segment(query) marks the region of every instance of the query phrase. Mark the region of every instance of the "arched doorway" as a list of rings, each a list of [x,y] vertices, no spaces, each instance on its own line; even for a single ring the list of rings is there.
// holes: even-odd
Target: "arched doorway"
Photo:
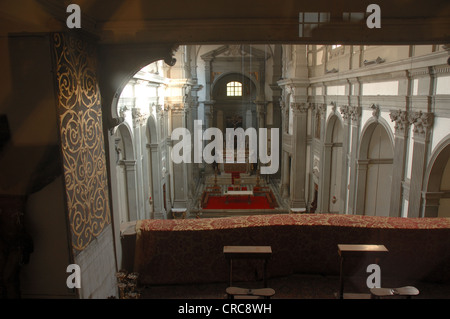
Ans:
[[[389,132],[388,124],[380,122],[371,122],[366,127],[362,135],[360,151],[358,162],[358,178],[356,194],[356,213],[359,214],[373,216],[389,216],[390,196],[392,179],[393,159],[393,140]]]
[[[137,213],[136,172],[135,167],[136,163],[135,158],[131,132],[129,127],[125,124],[120,124],[115,131],[115,153],[114,163],[116,179],[115,188],[116,199],[114,202],[114,206],[118,208],[119,214],[120,223],[137,220]]]
[[[424,187],[423,217],[450,217],[450,136],[448,136],[437,145],[429,163],[425,176]]]
[[[325,135],[324,154],[324,165],[323,175],[322,210],[324,212],[335,213],[339,213],[341,201],[345,199],[340,198],[341,193],[342,167],[343,153],[342,149],[343,141],[343,126],[337,115],[332,115],[328,122]]]
[[[440,185],[440,192],[443,193],[440,202],[438,213],[438,217],[450,217],[450,199],[449,195],[450,191],[450,157],[448,157],[446,166],[445,167],[443,171],[442,177]]]

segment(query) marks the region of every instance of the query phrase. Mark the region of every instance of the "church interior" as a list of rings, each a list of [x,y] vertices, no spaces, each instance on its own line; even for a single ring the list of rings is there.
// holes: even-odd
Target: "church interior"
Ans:
[[[421,291],[412,298],[450,298],[450,77],[450,5],[445,1],[377,1],[382,12],[371,17],[367,4],[357,0],[339,2],[283,0],[254,3],[230,0],[227,4],[199,0],[166,4],[140,0],[84,1],[22,0],[0,3],[0,68],[2,75],[0,90],[0,290],[2,298],[15,299],[198,298],[193,291],[206,284],[210,289],[202,298],[226,298],[225,288],[232,287],[231,269],[238,285],[264,281],[264,289],[274,288],[275,298],[343,298],[344,269],[353,288],[373,298],[379,290],[367,289],[368,265],[380,266],[384,288],[416,287]],[[310,276],[331,278],[331,287],[316,283],[323,293],[311,294]],[[283,294],[286,277],[292,286],[308,282],[308,293]],[[70,286],[69,265],[79,266],[78,286]],[[241,252],[226,253],[229,248],[246,248],[247,260],[233,263]],[[68,5],[77,3],[81,15],[72,17]],[[69,19],[79,19],[81,27],[69,27]],[[269,254],[253,250],[270,247]],[[247,255],[263,257],[264,264]],[[174,288],[185,284],[189,291]],[[124,277],[134,282],[127,287]]]

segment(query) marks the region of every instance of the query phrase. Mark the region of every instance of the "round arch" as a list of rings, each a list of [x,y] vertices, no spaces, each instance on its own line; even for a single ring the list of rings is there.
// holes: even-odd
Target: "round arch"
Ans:
[[[342,148],[343,144],[343,125],[339,116],[334,112],[328,116],[325,126],[325,134],[323,150],[323,162],[321,171],[319,188],[320,204],[320,211],[328,213],[339,213],[340,206],[343,199],[341,195],[343,152]]]
[[[122,148],[124,158],[122,159],[129,160],[134,160],[135,158],[135,153],[134,148],[133,137],[131,132],[131,128],[129,127],[128,123],[124,122],[120,124],[119,124],[116,129],[116,133],[119,133],[122,141],[123,149]]]
[[[107,111],[105,113],[105,128],[112,129],[124,121],[117,112],[117,107],[120,95],[124,88],[132,77],[145,66],[157,61],[163,60],[167,65],[171,66],[175,65],[176,61],[174,55],[177,48],[172,45],[162,45],[149,47],[141,46],[134,48],[127,46],[106,46],[99,50],[99,59],[101,62],[99,69],[99,84],[102,97],[102,103]]]
[[[370,140],[370,138],[378,124],[380,124],[385,130],[389,137],[392,146],[395,145],[394,138],[394,134],[388,122],[383,118],[379,118],[371,117],[365,124],[361,132],[361,137],[359,145],[358,155],[360,159],[367,159],[367,152]]]
[[[125,122],[118,125],[115,129],[114,135],[115,137],[115,146],[117,158],[115,165],[112,164],[111,168],[115,167],[113,175],[115,181],[113,189],[114,189],[113,203],[114,211],[118,213],[117,216],[121,223],[131,221],[137,219],[136,210],[137,203],[136,190],[135,157],[135,153],[132,133],[128,124]]]
[[[447,203],[450,199],[445,198],[450,195],[450,189],[442,189],[442,183],[445,178],[444,173],[448,172],[450,159],[450,134],[441,140],[441,141],[435,148],[426,169],[423,186],[423,195],[424,199],[423,204],[423,217],[438,217],[443,214],[440,214],[441,202],[443,200]]]
[[[343,127],[343,120],[341,116],[338,112],[331,112],[327,118],[325,126],[326,127],[325,134],[325,143],[328,143],[332,141],[333,137],[333,131],[328,128],[331,128],[339,122],[342,127]]]
[[[153,144],[157,144],[158,143],[158,139],[157,130],[156,121],[153,115],[150,115],[147,120],[146,129],[147,142],[151,145]]]
[[[217,94],[217,90],[218,84],[220,84],[229,78],[229,81],[237,81],[241,82],[244,86],[245,83],[251,83],[251,86],[255,89],[255,93],[251,95],[257,97],[261,91],[261,89],[259,83],[250,77],[242,73],[233,71],[229,71],[231,72],[225,72],[215,77],[212,84],[211,85],[211,93],[213,98],[218,95]]]
[[[358,152],[357,169],[356,209],[356,213],[362,215],[389,216],[390,206],[390,196],[392,180],[394,141],[393,135],[387,122],[383,119],[370,118],[362,130],[360,144]]]
[[[214,124],[219,129],[224,130],[228,127],[233,127],[232,125],[240,126],[244,128],[255,127],[257,122],[257,117],[255,100],[259,93],[257,83],[251,78],[240,72],[225,72],[216,77],[211,86],[211,98],[215,101],[213,117],[212,119]],[[236,81],[242,83],[242,96],[227,96],[227,83]]]

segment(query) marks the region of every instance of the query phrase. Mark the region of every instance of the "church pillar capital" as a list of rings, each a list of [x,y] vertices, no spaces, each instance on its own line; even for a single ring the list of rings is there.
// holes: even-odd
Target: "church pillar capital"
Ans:
[[[410,124],[415,126],[413,128],[414,136],[414,140],[420,141],[426,143],[428,140],[434,121],[434,113],[418,111],[416,112],[409,113],[408,119]]]

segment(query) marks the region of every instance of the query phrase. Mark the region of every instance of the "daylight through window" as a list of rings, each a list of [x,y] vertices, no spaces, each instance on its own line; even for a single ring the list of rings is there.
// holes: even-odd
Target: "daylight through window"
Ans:
[[[242,96],[242,83],[234,81],[233,82],[229,82],[227,85],[227,96]]]

